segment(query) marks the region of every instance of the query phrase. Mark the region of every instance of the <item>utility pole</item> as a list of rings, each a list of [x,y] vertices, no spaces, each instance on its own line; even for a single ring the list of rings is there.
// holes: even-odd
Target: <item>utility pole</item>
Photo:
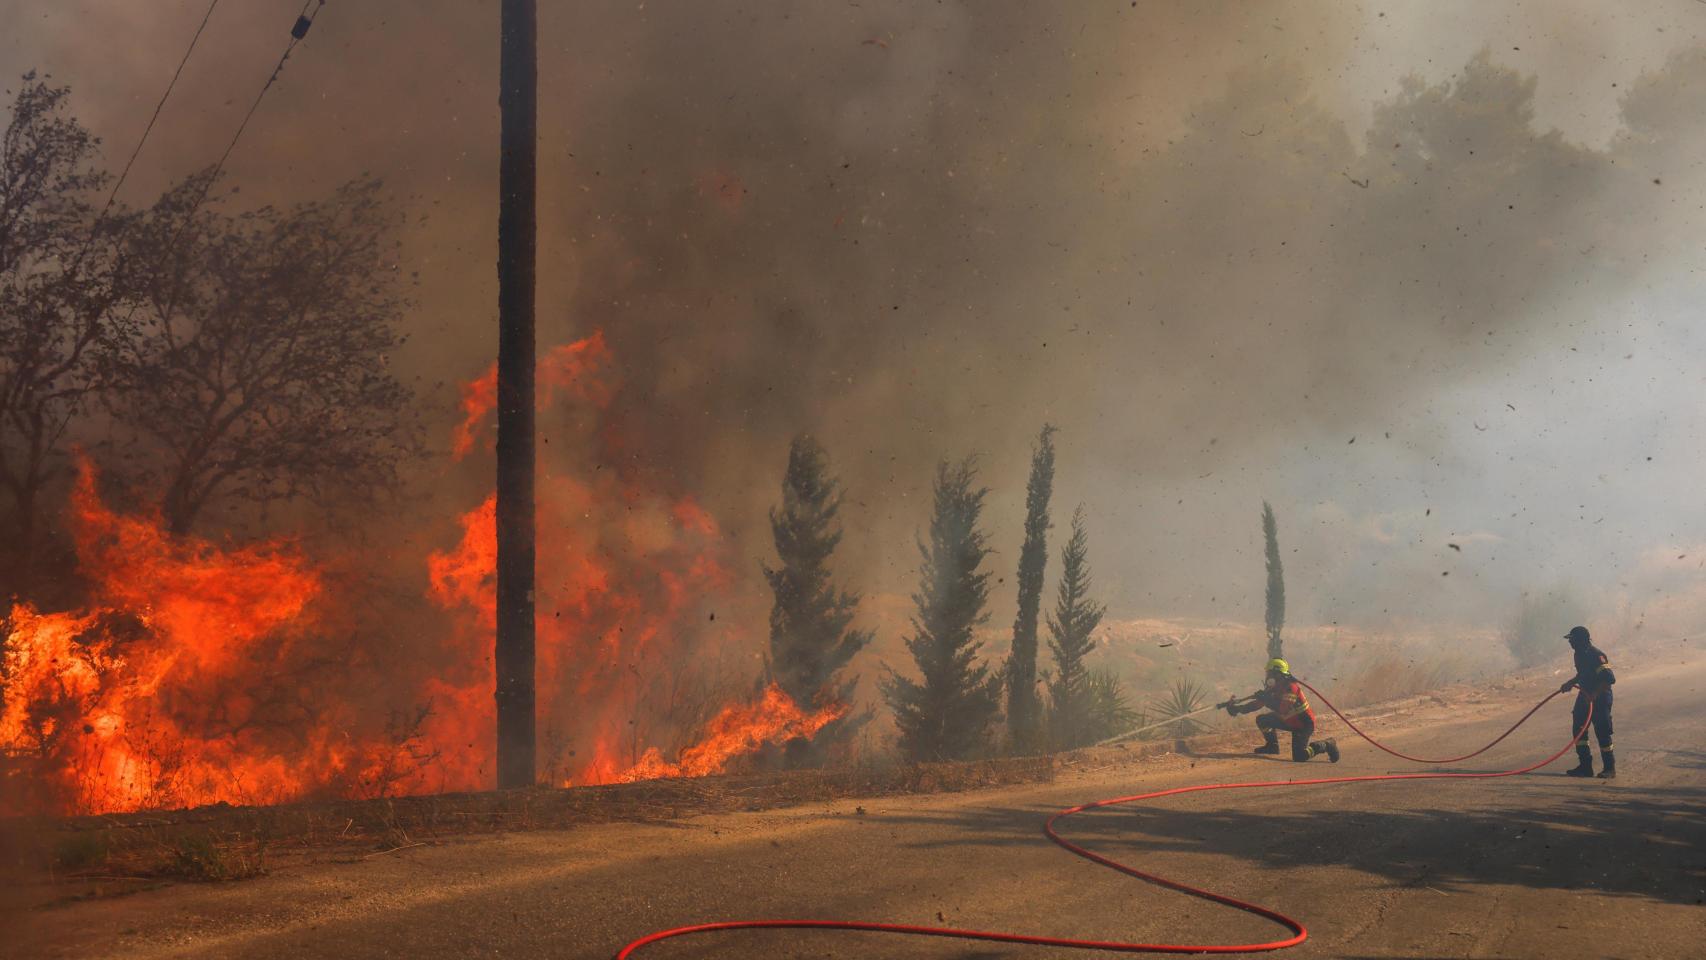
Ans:
[[[535,784],[535,335],[536,143],[537,81],[536,0],[501,0],[500,57],[500,139],[498,253],[497,465],[496,488],[496,644],[497,779],[500,790]]]

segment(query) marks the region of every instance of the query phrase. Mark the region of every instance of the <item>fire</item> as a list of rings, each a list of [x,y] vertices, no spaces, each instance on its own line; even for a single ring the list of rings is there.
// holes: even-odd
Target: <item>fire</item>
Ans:
[[[554,348],[537,364],[536,385],[544,388],[540,397],[540,406],[550,406],[559,391],[568,393],[578,401],[601,409],[612,399],[611,385],[597,376],[608,363],[611,355],[600,330],[588,337]],[[452,434],[452,451],[454,459],[461,460],[471,452],[480,433],[497,404],[496,366],[494,362],[480,377],[463,385],[461,404],[464,417]]]
[[[158,517],[123,517],[107,509],[97,493],[95,469],[82,459],[71,502],[73,536],[92,581],[93,605],[79,612],[41,613],[25,602],[15,605],[7,621],[7,641],[0,667],[7,693],[0,708],[0,757],[32,760],[23,772],[7,769],[8,795],[26,778],[34,795],[25,801],[93,812],[148,806],[289,799],[311,783],[343,773],[348,759],[328,737],[302,750],[272,741],[247,674],[289,658],[280,627],[303,622],[322,587],[319,577],[289,543],[274,541],[231,550],[197,538],[169,536]]]
[[[537,685],[543,736],[580,745],[562,761],[568,783],[610,783],[623,768],[619,743],[633,734],[632,721],[653,680],[669,671],[672,661],[690,652],[694,638],[712,643],[706,609],[722,598],[730,577],[717,555],[718,528],[705,512],[689,500],[674,501],[627,484],[608,471],[589,482],[567,477],[542,478],[538,490],[539,528],[536,595]],[[486,729],[495,723],[489,692],[495,679],[490,658],[495,628],[495,500],[491,497],[462,517],[463,535],[454,549],[428,557],[430,596],[442,608],[462,615],[454,643],[481,664],[476,686],[487,694],[457,723]]]
[[[727,642],[710,618],[719,606],[726,608],[732,579],[722,559],[721,530],[715,519],[690,497],[673,494],[615,470],[541,475],[537,489],[537,681],[542,739],[571,745],[561,757],[542,756],[542,763],[561,783],[614,783],[638,763],[663,755],[658,748],[639,749],[646,738],[674,739],[689,731],[664,727],[644,731],[635,723],[649,701],[665,698],[655,688],[695,651]],[[456,645],[481,662],[480,690],[489,690],[493,681],[489,657],[495,626],[495,500],[490,497],[461,518],[462,536],[454,548],[429,557],[429,597],[443,609],[460,614]],[[612,354],[598,333],[550,351],[539,372],[548,400],[564,392],[580,407],[600,411],[614,398],[617,384],[607,367]],[[459,450],[469,450],[489,422],[492,370],[464,391],[464,419],[454,439]],[[605,421],[588,424],[583,417],[570,429],[588,457],[604,454],[621,442]],[[727,706],[713,723],[713,731],[748,716],[748,725],[782,716],[767,699],[768,708]],[[495,723],[489,695],[459,722],[487,730]],[[716,763],[695,762],[706,771],[722,768],[737,752],[731,745]],[[774,720],[815,734],[823,722]],[[761,735],[741,750],[754,751],[766,741]]]
[[[69,526],[88,593],[82,608],[52,613],[19,601],[0,629],[0,815],[47,811],[88,813],[489,788],[494,751],[495,499],[489,496],[461,516],[455,542],[424,557],[422,589],[439,616],[411,632],[360,592],[364,582],[337,570],[369,567],[356,557],[317,564],[290,538],[239,545],[170,533],[156,513],[120,514],[102,502],[96,468],[82,459],[69,501]],[[716,688],[683,688],[683,664],[711,654],[751,656],[727,630],[737,606],[721,528],[699,503],[633,471],[543,471],[538,482],[537,641],[541,766],[552,783],[579,784],[713,774],[768,744],[814,735],[845,712],[843,705],[807,711],[773,687],[754,703],[718,701]],[[625,442],[605,408],[617,394],[607,344],[599,334],[548,351],[539,370],[545,398],[563,403],[551,453],[604,464]],[[463,390],[463,417],[451,439],[458,459],[471,452],[489,423],[496,395],[490,370]],[[363,642],[377,630],[395,630],[394,644]],[[698,736],[671,764],[664,749]]]
[[[775,744],[802,737],[809,738],[846,713],[846,705],[836,704],[810,714],[805,712],[777,686],[771,685],[756,704],[726,706],[712,721],[704,739],[682,751],[678,763],[667,763],[657,748],[650,748],[639,762],[616,778],[620,783],[651,779],[705,776],[722,773],[733,759],[753,753],[766,744]]]

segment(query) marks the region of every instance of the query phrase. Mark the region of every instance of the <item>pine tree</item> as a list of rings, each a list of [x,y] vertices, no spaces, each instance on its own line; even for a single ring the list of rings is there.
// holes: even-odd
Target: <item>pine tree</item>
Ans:
[[[1265,619],[1268,642],[1268,658],[1283,657],[1281,632],[1283,628],[1285,616],[1285,594],[1282,565],[1277,540],[1277,527],[1274,513],[1270,505],[1264,500],[1262,521],[1265,540],[1267,578]]]
[[[1088,540],[1083,509],[1081,505],[1073,515],[1070,538],[1062,552],[1062,570],[1055,613],[1048,618],[1049,644],[1055,663],[1055,673],[1049,683],[1051,705],[1049,731],[1056,746],[1062,748],[1081,746],[1090,739],[1093,690],[1085,659],[1093,647],[1092,634],[1102,620],[1104,608],[1089,597],[1092,584],[1088,566]]]
[[[839,673],[872,638],[871,632],[850,629],[859,597],[835,587],[828,563],[842,536],[838,515],[842,491],[830,472],[827,454],[814,438],[802,434],[793,439],[782,484],[782,505],[768,514],[780,565],[763,569],[774,595],[770,619],[769,678],[801,706],[850,703],[857,678],[842,680]],[[823,728],[812,741],[801,738],[788,742],[784,758],[789,767],[821,763],[829,749],[844,742],[871,717],[868,712],[847,715]]]
[[[1054,467],[1053,426],[1044,424],[1034,453],[1027,485],[1025,535],[1019,558],[1017,576],[1018,608],[1013,628],[1011,651],[1006,666],[1008,735],[1011,748],[1018,752],[1033,752],[1040,744],[1041,722],[1039,697],[1036,689],[1038,620],[1047,554],[1047,531],[1051,525],[1048,514]]]
[[[913,635],[905,640],[920,677],[919,681],[891,672],[883,684],[883,694],[894,713],[899,732],[899,746],[906,759],[913,762],[968,758],[987,749],[991,727],[999,714],[1002,688],[999,678],[990,674],[986,665],[975,663],[981,643],[974,639],[975,630],[986,621],[987,573],[979,570],[988,551],[985,535],[978,527],[986,489],[973,486],[976,473],[970,458],[957,465],[939,464],[934,485],[934,506],[928,539],[919,541],[922,564],[919,590],[914,596]]]

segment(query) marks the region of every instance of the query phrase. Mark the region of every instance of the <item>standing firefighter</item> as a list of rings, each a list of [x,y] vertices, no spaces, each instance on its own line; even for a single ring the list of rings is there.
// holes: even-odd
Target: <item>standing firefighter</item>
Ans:
[[[1580,734],[1574,742],[1580,765],[1567,771],[1567,776],[1588,777],[1593,776],[1592,757],[1584,728],[1591,704],[1594,733],[1599,743],[1603,767],[1600,778],[1613,779],[1616,775],[1613,741],[1612,707],[1613,703],[1612,687],[1615,677],[1606,655],[1591,643],[1589,631],[1583,626],[1575,626],[1565,637],[1574,651],[1575,676],[1561,684],[1560,692],[1566,692],[1575,686],[1579,691],[1572,713],[1572,732]]]
[[[1262,689],[1241,700],[1228,701],[1225,706],[1229,714],[1235,716],[1264,709],[1270,711],[1257,716],[1256,723],[1266,742],[1253,753],[1264,755],[1279,755],[1278,730],[1285,729],[1291,733],[1291,752],[1293,761],[1304,762],[1324,752],[1334,764],[1341,758],[1335,739],[1310,742],[1315,726],[1314,715],[1301,686],[1290,674],[1287,661],[1276,658],[1267,662],[1265,683]]]

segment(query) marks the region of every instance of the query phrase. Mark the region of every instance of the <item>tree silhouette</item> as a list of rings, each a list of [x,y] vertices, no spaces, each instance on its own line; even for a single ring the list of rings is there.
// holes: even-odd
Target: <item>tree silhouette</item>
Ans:
[[[123,264],[115,255],[115,238],[126,223],[122,216],[99,219],[87,198],[107,177],[93,165],[99,141],[66,111],[69,88],[52,86],[28,73],[15,96],[0,147],[0,485],[11,497],[6,546],[10,593],[29,590],[37,550],[41,492],[53,475],[67,429],[99,387],[98,355],[114,333],[108,309],[125,289]]]
[[[1268,643],[1268,658],[1282,658],[1282,633],[1285,617],[1285,593],[1283,571],[1277,540],[1277,527],[1274,513],[1270,505],[1264,500],[1262,521],[1265,543],[1267,582],[1265,596],[1265,621]]]
[[[1025,535],[1019,558],[1017,575],[1018,607],[1013,629],[1011,652],[1006,663],[1005,676],[1007,687],[1007,721],[1010,746],[1018,752],[1031,752],[1041,744],[1041,707],[1037,689],[1037,643],[1040,603],[1047,557],[1047,532],[1050,526],[1048,511],[1052,492],[1054,453],[1052,437],[1057,428],[1044,424],[1034,451],[1027,485]]]
[[[798,704],[850,703],[857,678],[842,680],[839,673],[872,638],[871,632],[850,629],[859,597],[835,587],[828,563],[843,534],[838,515],[842,493],[830,472],[827,454],[814,438],[802,434],[792,440],[783,481],[781,507],[771,510],[769,518],[779,562],[776,568],[763,568],[773,594],[769,640],[769,672],[773,681]],[[872,714],[848,714],[824,727],[813,739],[789,741],[784,756],[789,767],[821,762],[827,750],[846,741]]]
[[[978,527],[986,489],[974,487],[974,463],[969,458],[957,465],[939,464],[934,484],[934,506],[928,539],[919,543],[922,560],[920,587],[914,597],[913,635],[905,640],[921,679],[917,680],[891,672],[882,684],[883,693],[896,718],[901,752],[910,762],[964,759],[987,750],[991,725],[1000,711],[1001,681],[975,660],[982,644],[974,639],[974,631],[986,621],[987,573],[979,570],[988,551],[985,535]]]
[[[1070,537],[1062,552],[1062,570],[1055,611],[1048,619],[1049,643],[1056,669],[1049,683],[1051,706],[1049,721],[1050,737],[1058,748],[1069,748],[1084,745],[1092,736],[1093,690],[1085,660],[1093,646],[1093,633],[1104,615],[1104,608],[1090,598],[1092,583],[1088,565],[1088,539],[1083,509],[1081,505],[1073,514]]]
[[[152,442],[146,453],[161,494],[161,509],[173,532],[186,532],[209,501],[227,494],[260,502],[304,496],[324,501],[335,495],[370,495],[395,485],[399,463],[419,449],[409,392],[392,374],[388,361],[405,340],[397,327],[406,304],[398,291],[393,215],[375,179],[351,181],[324,200],[231,215],[194,204],[208,174],[201,174],[167,192],[128,238],[128,256],[155,266],[136,313],[134,335],[124,339],[108,366],[115,388],[108,397],[112,416]]]

